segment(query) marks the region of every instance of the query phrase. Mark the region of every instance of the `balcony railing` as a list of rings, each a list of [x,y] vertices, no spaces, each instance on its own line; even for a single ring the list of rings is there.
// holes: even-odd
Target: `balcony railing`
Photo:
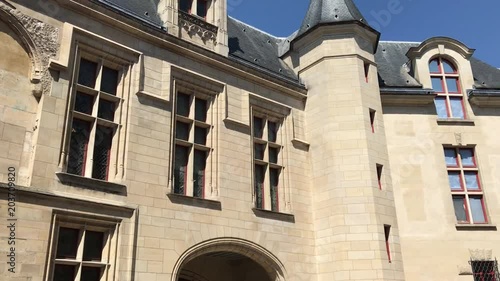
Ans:
[[[218,27],[209,23],[207,23],[204,19],[194,15],[178,10],[179,18],[179,26],[187,31],[190,36],[197,34],[204,42],[208,41],[212,41],[216,43]]]

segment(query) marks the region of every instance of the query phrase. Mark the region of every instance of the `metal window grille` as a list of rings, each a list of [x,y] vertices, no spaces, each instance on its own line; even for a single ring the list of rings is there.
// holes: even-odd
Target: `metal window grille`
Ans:
[[[470,259],[469,264],[471,265],[474,281],[500,281],[500,276],[498,268],[498,264],[497,260],[474,260]]]

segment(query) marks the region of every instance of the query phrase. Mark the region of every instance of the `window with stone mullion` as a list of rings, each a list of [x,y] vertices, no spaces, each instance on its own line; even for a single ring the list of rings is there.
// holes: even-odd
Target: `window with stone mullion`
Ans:
[[[461,88],[458,70],[452,63],[440,57],[431,60],[429,64],[430,75],[433,90],[436,92],[437,96],[435,99],[435,104],[439,119],[440,118],[456,118],[465,119],[466,117],[464,100],[463,99],[463,94]]]
[[[175,141],[174,162],[173,187],[173,193],[200,198],[204,198],[205,196],[207,162],[211,149],[209,142],[209,136],[212,127],[209,122],[209,118],[208,114],[210,101],[207,97],[200,95],[177,92],[176,109]]]
[[[254,174],[253,183],[254,181],[254,194],[255,208],[271,210],[271,211],[280,212],[279,202],[280,192],[280,186],[279,182],[282,169],[280,158],[282,147],[279,143],[279,121],[275,118],[269,117],[264,114],[254,113],[252,123],[253,150]]]
[[[74,95],[74,102],[69,143],[67,165],[67,173],[90,177],[101,180],[108,180],[112,154],[111,150],[115,133],[119,125],[115,120],[116,111],[122,99],[119,89],[121,77],[119,67],[98,57],[79,54],[75,76]]]

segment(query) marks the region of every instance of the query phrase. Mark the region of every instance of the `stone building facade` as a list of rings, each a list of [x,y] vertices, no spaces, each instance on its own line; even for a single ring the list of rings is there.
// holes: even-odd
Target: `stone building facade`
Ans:
[[[451,38],[439,37],[420,42],[380,42],[380,33],[369,26],[352,0],[312,0],[300,29],[286,38],[275,37],[228,16],[226,0],[0,0],[0,218],[6,226],[0,228],[0,269],[2,280],[31,281],[214,281],[447,280],[499,280],[496,258],[500,252],[497,224],[500,220],[500,192],[497,187],[500,173],[500,70],[473,57],[474,50]]]

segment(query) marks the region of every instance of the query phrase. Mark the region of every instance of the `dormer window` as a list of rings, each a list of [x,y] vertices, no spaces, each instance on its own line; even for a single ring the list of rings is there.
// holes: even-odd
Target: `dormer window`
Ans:
[[[208,0],[179,0],[179,10],[186,13],[198,16],[199,17],[206,19],[208,9],[209,5]]]
[[[429,66],[432,84],[432,87],[437,95],[435,102],[436,110],[439,118],[447,119],[448,118],[452,118],[465,119],[466,117],[462,91],[461,90],[459,79],[459,74],[456,67],[448,61],[439,57],[430,61]]]

